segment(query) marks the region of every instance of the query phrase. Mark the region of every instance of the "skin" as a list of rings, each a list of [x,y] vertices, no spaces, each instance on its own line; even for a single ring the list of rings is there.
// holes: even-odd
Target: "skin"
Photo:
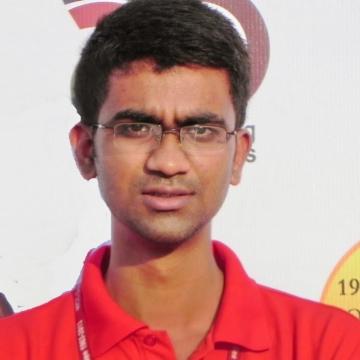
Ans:
[[[211,220],[223,203],[230,184],[235,185],[239,183],[243,165],[250,147],[250,136],[242,130],[228,140],[223,149],[209,156],[185,152],[174,133],[165,135],[159,147],[148,153],[118,153],[114,147],[111,130],[97,130],[95,134],[83,125],[78,124],[69,132],[75,158],[84,178],[89,179],[97,177],[101,194],[112,214],[112,249],[109,266],[106,275],[106,283],[112,297],[130,314],[148,324],[151,328],[166,330],[173,344],[177,359],[187,359],[209,331],[221,299],[223,276],[215,261],[211,246]],[[224,70],[195,66],[178,66],[162,72],[155,72],[152,63],[148,61],[139,61],[132,64],[128,70],[116,70],[110,77],[108,95],[100,110],[98,120],[99,124],[107,124],[119,111],[130,110],[140,112],[158,119],[165,129],[176,128],[188,118],[210,113],[223,120],[225,128],[231,132],[235,126],[235,113],[231,98],[228,75]],[[159,193],[177,189],[186,192],[186,200],[176,207],[162,194],[148,197],[147,191],[155,188]],[[166,205],[166,211],[159,210],[158,202]]]

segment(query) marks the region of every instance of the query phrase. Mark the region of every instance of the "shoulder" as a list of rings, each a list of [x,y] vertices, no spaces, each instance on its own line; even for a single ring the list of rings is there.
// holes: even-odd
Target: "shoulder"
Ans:
[[[73,299],[71,292],[68,292],[44,304],[28,310],[0,319],[0,359],[11,354],[16,354],[17,358],[22,358],[22,354],[27,354],[31,353],[35,356],[33,351],[39,352],[40,347],[42,349],[53,345],[49,343],[59,337],[64,338],[64,335],[71,333],[74,338],[75,330],[75,323]],[[74,329],[72,333],[71,328]]]
[[[4,331],[4,327],[21,327],[25,328],[29,326],[33,326],[35,322],[37,328],[48,325],[55,321],[52,315],[56,315],[60,312],[66,317],[68,311],[63,310],[70,310],[73,306],[73,300],[72,295],[69,291],[59,296],[46,303],[28,310],[23,311],[4,318],[0,318],[0,331]]]
[[[340,309],[313,301],[308,300],[277,290],[259,284],[258,287],[262,296],[271,328],[274,330],[276,338],[284,338],[284,330],[289,336],[296,337],[298,344],[294,346],[301,346],[304,353],[307,347],[317,348],[319,352],[319,359],[333,358],[338,359],[355,359],[352,354],[360,355],[360,321],[353,316]]]
[[[302,318],[309,317],[314,321],[328,321],[331,319],[342,321],[346,323],[355,323],[355,326],[360,326],[360,322],[353,316],[338,308],[320,303],[318,302],[302,298],[288,293],[262,285],[257,285],[265,302],[265,304],[272,314],[282,317],[295,320],[299,316]]]

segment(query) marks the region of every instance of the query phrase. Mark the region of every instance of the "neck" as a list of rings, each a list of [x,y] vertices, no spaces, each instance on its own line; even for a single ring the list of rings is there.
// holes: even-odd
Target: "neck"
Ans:
[[[210,229],[206,228],[199,232],[195,237],[175,246],[157,246],[142,239],[126,236],[126,230],[117,236],[113,236],[111,256],[106,278],[106,283],[112,297],[126,312],[145,323],[154,329],[166,330],[170,333],[192,328],[193,332],[206,333],[213,322],[221,297],[223,285],[223,276],[215,261],[210,240]]]

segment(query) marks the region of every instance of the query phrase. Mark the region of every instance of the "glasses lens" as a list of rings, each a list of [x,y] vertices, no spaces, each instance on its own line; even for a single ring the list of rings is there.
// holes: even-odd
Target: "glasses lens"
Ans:
[[[149,151],[158,144],[159,140],[158,140],[161,136],[161,129],[158,124],[138,123],[119,123],[114,126],[114,143],[117,148],[121,151],[126,152],[145,152]]]
[[[202,152],[209,152],[221,150],[224,146],[227,141],[227,133],[225,129],[221,127],[206,125],[195,125],[191,126],[188,126],[181,128],[181,141],[183,146],[185,150],[189,151]]]
[[[114,144],[118,151],[126,153],[146,153],[151,151],[156,148],[160,144],[162,137],[162,128],[160,124],[138,123],[119,123],[114,126]],[[221,127],[208,125],[193,125],[180,127],[180,138],[181,146],[185,152],[190,152],[203,154],[215,152],[223,149],[227,141],[227,133],[225,129]],[[169,132],[174,132],[173,129]]]

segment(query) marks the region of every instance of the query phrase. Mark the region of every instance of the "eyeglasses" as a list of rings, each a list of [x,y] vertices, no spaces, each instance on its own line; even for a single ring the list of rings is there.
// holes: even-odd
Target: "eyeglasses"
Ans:
[[[231,135],[235,135],[237,131],[228,132],[224,127],[209,125],[188,125],[172,129],[164,130],[161,124],[134,122],[123,122],[112,125],[95,124],[92,128],[99,129],[111,129],[113,132],[113,142],[118,151],[124,153],[145,153],[150,152],[155,149],[160,145],[162,139],[165,134],[173,134],[178,136],[183,150],[187,152],[200,153],[211,153],[221,150],[228,141]]]

